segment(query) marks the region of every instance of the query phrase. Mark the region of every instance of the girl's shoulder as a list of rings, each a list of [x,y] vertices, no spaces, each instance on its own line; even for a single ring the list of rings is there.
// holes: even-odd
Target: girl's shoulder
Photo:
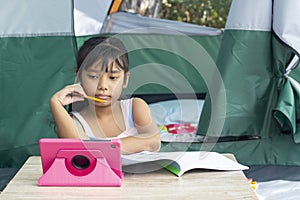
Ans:
[[[132,98],[132,105],[133,109],[135,106],[135,109],[149,108],[148,104],[142,99],[137,97],[133,97],[135,98]]]
[[[139,98],[133,98],[132,101],[132,109],[133,119],[135,123],[136,124],[140,126],[144,126],[149,124],[149,120],[150,122],[152,119],[151,113],[150,109],[148,105],[143,99]]]
[[[130,105],[131,103],[132,107],[138,108],[143,107],[148,107],[148,105],[143,99],[136,97],[131,97],[133,98],[125,99],[120,100],[120,104],[126,105],[126,104]]]

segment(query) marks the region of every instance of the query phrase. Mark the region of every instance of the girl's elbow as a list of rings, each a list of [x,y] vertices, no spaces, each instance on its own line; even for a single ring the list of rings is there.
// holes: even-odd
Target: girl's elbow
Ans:
[[[161,146],[161,142],[160,135],[158,134],[156,135],[152,138],[151,139],[148,144],[148,151],[153,152],[158,152],[160,150]]]

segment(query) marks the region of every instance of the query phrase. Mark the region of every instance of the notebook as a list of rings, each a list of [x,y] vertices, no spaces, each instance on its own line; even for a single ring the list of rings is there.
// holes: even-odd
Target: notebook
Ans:
[[[107,140],[92,140],[88,141],[71,138],[43,138],[39,140],[42,168],[43,174],[38,181],[38,186],[120,186],[123,179],[121,160],[120,141],[119,139]]]

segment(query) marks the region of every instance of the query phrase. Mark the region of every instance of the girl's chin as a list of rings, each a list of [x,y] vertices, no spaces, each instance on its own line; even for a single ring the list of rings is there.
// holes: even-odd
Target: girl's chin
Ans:
[[[100,107],[107,107],[112,105],[116,103],[118,101],[112,101],[98,102],[95,101],[93,102],[95,106]]]
[[[110,101],[107,101],[103,102],[94,102],[95,105],[100,106],[106,106],[111,104],[111,102]]]

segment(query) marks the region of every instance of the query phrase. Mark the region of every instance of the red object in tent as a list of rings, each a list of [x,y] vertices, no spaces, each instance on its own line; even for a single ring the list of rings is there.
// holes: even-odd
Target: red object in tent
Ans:
[[[172,124],[166,125],[168,132],[173,134],[190,133],[195,133],[196,131],[196,127],[195,127],[188,123],[181,123],[179,124]]]

